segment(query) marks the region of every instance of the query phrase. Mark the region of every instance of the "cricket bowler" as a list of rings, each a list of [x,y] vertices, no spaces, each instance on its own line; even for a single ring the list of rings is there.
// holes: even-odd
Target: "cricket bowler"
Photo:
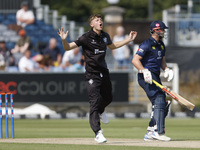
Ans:
[[[103,23],[101,15],[95,14],[89,17],[89,23],[91,27],[91,30],[87,32],[80,37],[76,41],[69,43],[66,40],[68,35],[68,31],[64,32],[63,28],[59,29],[59,33],[58,33],[61,38],[64,49],[68,51],[77,47],[82,46],[86,64],[85,69],[86,69],[85,76],[87,82],[87,86],[90,106],[90,113],[89,119],[90,125],[95,134],[95,141],[98,143],[103,143],[107,141],[102,132],[100,125],[100,118],[103,123],[108,123],[109,121],[104,111],[106,107],[110,104],[113,98],[112,95],[112,87],[109,75],[109,71],[106,63],[105,58],[107,47],[112,50],[120,47],[134,40],[137,35],[137,32],[133,31],[130,32],[129,37],[121,41],[113,43],[110,38],[109,34],[103,31]]]
[[[134,56],[132,60],[133,65],[138,69],[138,81],[139,85],[143,88],[152,104],[152,110],[151,119],[149,123],[149,125],[147,129],[147,133],[145,134],[144,139],[146,141],[157,140],[166,141],[170,141],[171,139],[172,138],[166,136],[165,133],[165,117],[167,116],[170,103],[172,103],[170,101],[166,102],[165,97],[166,99],[166,96],[164,92],[154,84],[152,84],[152,78],[156,81],[161,84],[160,73],[161,68],[164,72],[164,77],[167,78],[168,76],[168,81],[172,80],[173,78],[173,71],[167,67],[167,65],[165,59],[165,55],[166,49],[164,44],[162,40],[164,37],[165,33],[165,29],[169,29],[168,28],[162,21],[158,20],[157,21],[153,21],[150,26],[150,34],[151,34],[150,38],[146,40],[140,45],[138,50]]]

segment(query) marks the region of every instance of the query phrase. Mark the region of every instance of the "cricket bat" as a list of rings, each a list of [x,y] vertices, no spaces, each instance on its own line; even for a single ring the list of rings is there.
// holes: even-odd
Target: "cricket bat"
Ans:
[[[183,105],[187,108],[192,111],[194,108],[196,106],[184,98],[180,96],[180,95],[176,93],[172,90],[169,88],[165,86],[163,86],[154,80],[152,80],[154,84],[160,88],[167,94],[175,100],[177,101],[182,105]]]

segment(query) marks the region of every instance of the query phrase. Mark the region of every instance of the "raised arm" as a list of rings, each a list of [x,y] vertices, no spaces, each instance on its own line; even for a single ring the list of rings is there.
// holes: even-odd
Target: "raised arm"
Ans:
[[[66,31],[66,34],[64,31],[62,26],[61,29],[59,29],[58,35],[61,37],[63,46],[66,51],[67,49],[67,51],[75,48],[78,47],[75,42],[68,43],[66,39],[68,35],[68,31]]]
[[[137,32],[136,31],[132,31],[129,33],[129,37],[121,41],[119,41],[115,42],[110,45],[108,45],[109,49],[113,50],[123,46],[134,40],[137,35]]]

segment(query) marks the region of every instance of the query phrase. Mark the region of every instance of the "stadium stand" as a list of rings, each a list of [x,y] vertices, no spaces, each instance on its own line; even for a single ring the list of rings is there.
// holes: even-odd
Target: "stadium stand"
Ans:
[[[3,14],[2,16],[0,13],[0,23],[5,19]]]
[[[55,37],[56,38],[58,42],[58,46],[62,54],[64,53],[64,50],[62,46],[62,42],[59,37],[56,30],[54,29],[52,25],[48,24],[47,24],[42,20],[36,20],[35,24],[27,25],[25,28],[26,31],[28,36],[30,36],[32,44],[33,44],[33,48],[32,52],[35,54],[38,54],[34,52],[36,52],[40,46],[39,47],[37,46],[42,44],[43,46],[44,49],[44,44],[48,45],[49,40],[51,37]],[[8,49],[12,49],[19,38],[19,37],[15,31],[9,29],[8,26],[16,23],[16,18],[15,14],[8,14],[7,16],[1,15],[0,16],[0,40],[4,40],[7,42],[6,45]],[[67,38],[68,42],[70,41],[69,37]],[[40,43],[37,42],[41,41],[40,42]],[[34,56],[33,54],[32,56]]]
[[[39,52],[47,46],[48,46],[49,39],[53,37],[56,38],[57,42],[57,46],[60,50],[61,54],[63,55],[65,51],[62,45],[62,41],[58,35],[57,33],[59,28],[62,26],[66,29],[73,29],[67,39],[68,42],[70,42],[70,36],[73,35],[72,37],[76,39],[76,37],[83,33],[79,31],[84,31],[79,29],[83,29],[83,27],[76,26],[75,23],[70,23],[74,21],[66,21],[66,19],[62,20],[67,17],[65,16],[60,16],[56,15],[56,17],[52,15],[54,14],[56,10],[50,10],[48,5],[43,5],[40,3],[35,4],[33,0],[29,0],[28,3],[28,7],[32,10],[33,10],[35,17],[36,18],[34,24],[28,25],[25,28],[26,31],[28,36],[30,37],[33,48],[32,46],[31,51],[31,56],[36,56],[34,55],[41,53]],[[0,40],[2,40],[6,42],[6,44],[7,48],[11,50],[15,45],[19,38],[18,32],[21,28],[16,28],[11,25],[16,25],[16,13],[18,9],[19,11],[20,5],[24,0],[15,0],[15,3],[11,0],[1,0],[0,3]],[[43,9],[42,10],[44,11],[37,11],[39,10]]]

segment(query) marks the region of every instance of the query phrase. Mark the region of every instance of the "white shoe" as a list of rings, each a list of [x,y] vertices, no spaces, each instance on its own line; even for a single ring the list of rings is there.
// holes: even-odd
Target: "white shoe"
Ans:
[[[152,136],[153,132],[151,131],[147,131],[147,133],[145,133],[144,140],[145,141],[152,141],[156,139],[152,138]]]
[[[169,137],[165,136],[165,134],[160,135],[156,132],[155,131],[152,135],[152,138],[163,141],[170,141],[172,139]]]
[[[104,143],[108,141],[106,139],[103,135],[103,134],[102,130],[99,130],[97,134],[98,135],[96,135],[94,140],[98,143]]]
[[[109,123],[109,121],[108,117],[107,117],[105,112],[104,111],[101,115],[100,113],[100,119],[102,123],[107,124]]]

